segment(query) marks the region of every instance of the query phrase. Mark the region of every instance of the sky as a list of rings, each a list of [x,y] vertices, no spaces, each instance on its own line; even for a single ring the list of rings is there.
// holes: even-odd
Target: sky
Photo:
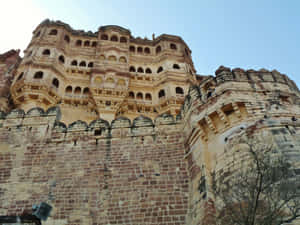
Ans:
[[[101,0],[45,0],[41,1],[35,0],[9,0],[1,4],[0,23],[1,30],[0,41],[0,53],[13,49],[25,50],[32,36],[32,32],[39,23],[45,19],[60,20],[68,24],[75,29],[97,31],[99,26],[106,25],[118,25],[131,30],[133,36],[147,37],[151,39],[153,32],[157,36],[164,33],[178,35],[182,37],[192,50],[192,56],[197,73],[203,75],[214,74],[215,70],[221,65],[232,68],[239,67],[245,69],[259,69],[264,68],[270,70],[275,69],[282,73],[286,74],[300,86],[300,74],[299,70],[300,60],[300,0],[185,0]]]

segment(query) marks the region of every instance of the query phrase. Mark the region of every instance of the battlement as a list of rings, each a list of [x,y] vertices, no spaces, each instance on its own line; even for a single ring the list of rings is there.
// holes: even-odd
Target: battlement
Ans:
[[[141,136],[148,135],[154,135],[161,129],[166,126],[173,125],[177,127],[181,125],[180,120],[176,120],[172,115],[164,114],[157,117],[153,120],[152,119],[141,115],[132,121],[125,117],[120,117],[114,120],[110,123],[107,121],[100,118],[95,120],[88,124],[86,122],[79,120],[73,122],[67,126],[67,125],[60,121],[61,117],[61,112],[59,107],[51,107],[46,112],[41,108],[36,107],[31,109],[26,113],[21,109],[15,109],[7,113],[0,111],[0,127],[9,129],[13,128],[18,129],[32,129],[35,125],[42,126],[47,126],[47,130],[53,130],[53,132],[65,134],[75,132],[84,133],[88,136],[95,136],[95,138],[101,138],[132,137],[137,135]]]
[[[191,87],[182,107],[180,116],[186,123],[188,136],[191,137],[186,141],[190,144],[196,141],[199,137],[205,142],[213,141],[215,137],[224,133],[242,122],[250,121],[273,117],[286,117],[287,120],[295,120],[300,119],[299,107],[300,105],[300,94],[299,90],[293,81],[289,79],[286,75],[282,74],[275,70],[269,71],[262,69],[258,71],[252,70],[245,71],[239,68],[231,70],[222,66],[216,72],[216,77],[210,76],[204,77],[200,84]]]

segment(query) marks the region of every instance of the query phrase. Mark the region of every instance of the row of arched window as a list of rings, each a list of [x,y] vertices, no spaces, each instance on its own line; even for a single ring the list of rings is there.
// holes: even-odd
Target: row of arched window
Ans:
[[[113,35],[110,37],[106,34],[102,34],[100,37],[101,40],[109,40],[114,42],[127,43],[127,38],[123,36],[120,37],[120,39],[117,35]]]
[[[65,92],[67,94],[72,94],[80,95],[82,94],[87,95],[91,92],[90,91],[88,87],[86,87],[82,89],[82,88],[78,86],[73,89],[73,87],[69,85],[69,86],[66,87]]]
[[[127,38],[123,36],[120,37],[120,39],[117,35],[113,35],[110,37],[106,34],[102,34],[100,37],[101,40],[108,40],[116,42],[125,43],[127,43]],[[146,47],[144,48],[140,46],[136,48],[136,47],[132,45],[129,47],[129,51],[131,52],[135,52],[140,53],[150,54],[151,52],[149,47]],[[95,47],[97,46],[97,41],[91,41],[87,40],[85,41],[78,39],[75,44],[76,46]],[[54,36],[58,34],[58,33],[57,29],[52,29],[48,34]],[[173,43],[170,43],[170,49],[175,50],[177,50],[177,45]],[[160,45],[156,47],[155,52],[157,54],[161,52],[162,50],[161,46]],[[69,35],[65,35],[64,38],[64,40],[68,43],[70,43],[70,39]],[[38,37],[39,36],[41,32],[39,30],[34,37]],[[189,53],[187,49],[185,47],[185,52],[188,56],[189,54]]]
[[[38,71],[34,74],[33,79],[39,80],[43,79],[44,73],[42,71]],[[53,78],[52,81],[52,85],[57,88],[59,87],[59,80],[57,78]],[[22,72],[17,79],[18,80],[20,80],[23,76],[24,73]]]
[[[126,84],[125,80],[124,79],[120,79],[116,80],[111,77],[107,77],[104,81],[100,76],[97,76],[94,80],[94,81],[96,84],[100,84],[104,82],[106,83],[115,84],[121,86],[125,86]]]
[[[143,100],[144,98],[144,94],[140,92],[138,92],[135,96],[135,93],[131,91],[128,96],[130,99],[136,99]],[[145,100],[150,100],[148,101],[152,100],[152,95],[150,93],[146,93],[145,96]]]
[[[92,42],[88,40],[84,41],[83,41],[79,39],[77,41],[76,39],[75,45],[78,47],[82,46],[87,47],[95,47],[97,46],[97,42],[95,41]],[[65,39],[66,41],[66,37],[65,35]]]
[[[82,94],[86,95],[90,93],[90,91],[88,87],[85,87],[82,92],[82,88],[80,87],[75,87],[74,91],[73,92],[73,87],[69,85],[69,86],[66,87],[65,92],[65,93],[70,94],[72,93],[77,94]],[[152,100],[152,97],[150,93],[146,93],[144,97],[144,94],[140,92],[139,92],[135,95],[136,94],[133,91],[129,92],[129,98],[132,99],[138,99],[143,100],[145,96],[145,100]],[[42,71],[38,71],[34,74],[33,78],[39,80],[43,79],[44,74]],[[53,78],[52,81],[52,85],[57,88],[59,87],[59,81],[57,78]],[[183,88],[179,87],[177,87],[175,88],[176,94],[180,94],[182,95],[185,93],[184,92]],[[158,94],[158,97],[161,98],[165,96],[165,92],[164,89],[161,89]],[[17,81],[23,78],[24,74],[23,72],[18,76]],[[114,81],[112,78],[108,78],[111,79],[111,82],[115,82]]]
[[[111,55],[107,57],[105,55],[101,55],[100,58],[100,60],[106,60],[106,59],[110,61],[118,61],[124,63],[128,62],[127,61],[126,57],[122,56],[121,56],[118,60],[116,56],[112,55]]]
[[[136,47],[132,45],[129,47],[129,51],[132,52],[143,53],[148,54],[152,53],[151,52],[149,47],[142,48],[144,47],[138,46],[136,49]],[[170,49],[175,50],[177,50],[177,45],[173,43],[170,43]],[[156,54],[160,53],[162,49],[161,46],[157,46],[155,50]]]
[[[183,95],[184,93],[184,92],[183,88],[179,87],[176,87],[175,90],[176,94]],[[161,98],[165,96],[165,92],[164,89],[161,89],[158,94],[158,97]]]
[[[44,49],[42,53],[43,56],[50,56],[51,52],[49,49]],[[65,59],[63,55],[60,55],[58,58],[59,62],[64,63],[65,61]]]
[[[129,71],[129,72],[133,72],[144,73],[151,74],[152,72],[153,71],[149,68],[146,68],[145,70],[141,67],[135,68],[134,66],[130,66]],[[163,71],[163,67],[161,65],[157,70],[156,72],[159,73]],[[177,64],[173,64],[173,69],[180,69],[180,66]]]
[[[128,96],[130,100],[131,99],[136,99],[143,100],[145,96],[145,101],[146,100],[152,100],[152,97],[150,93],[146,93],[145,95],[143,93],[139,92],[136,94],[132,91],[130,91]],[[184,92],[183,88],[179,87],[177,87],[175,88],[176,94],[178,94],[183,95],[184,93]],[[165,96],[165,90],[163,89],[161,89],[158,94],[158,97],[161,98]]]
[[[93,62],[86,63],[86,61],[77,62],[79,61],[75,60],[72,60],[74,61],[71,61],[70,65],[72,66],[87,67],[92,68],[94,66]]]
[[[72,66],[77,66],[77,65],[81,67],[86,67],[86,66],[91,68],[94,65],[93,62],[86,63],[86,61],[77,62],[77,60],[73,60],[70,64]],[[51,53],[49,49],[45,49],[42,53],[42,55],[47,56],[49,56]],[[65,59],[63,55],[60,55],[58,58],[59,62],[61,63],[65,63]]]

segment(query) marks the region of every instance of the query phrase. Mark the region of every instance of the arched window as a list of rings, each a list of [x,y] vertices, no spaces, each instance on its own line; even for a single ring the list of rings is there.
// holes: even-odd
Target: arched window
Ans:
[[[110,77],[106,79],[106,82],[109,83],[114,83],[115,82],[113,78]]]
[[[127,42],[127,38],[125,37],[121,37],[120,40],[121,43],[126,43]]]
[[[104,34],[101,35],[101,40],[108,40],[108,35]]]
[[[177,64],[173,64],[173,69],[180,69],[180,66]]]
[[[186,47],[185,50],[186,55],[189,55],[189,52]]]
[[[81,67],[86,67],[86,62],[85,61],[81,61],[79,65]]]
[[[161,51],[161,46],[158,46],[156,49],[156,54],[160,53]]]
[[[104,55],[100,55],[100,60],[105,60],[105,56]]]
[[[145,98],[147,100],[152,100],[152,97],[150,93],[146,93]]]
[[[138,92],[136,98],[139,99],[143,99],[143,95],[140,91],[139,94]]]
[[[137,50],[138,53],[142,53],[143,52],[143,48],[142,47],[138,47]]]
[[[116,42],[118,42],[118,37],[114,35],[113,35],[110,40]]]
[[[59,62],[64,63],[65,61],[64,57],[65,56],[61,55],[59,57]]]
[[[159,73],[163,71],[163,67],[159,67],[157,71],[157,73]]]
[[[111,56],[108,57],[108,60],[113,61],[117,61],[117,60],[116,56],[111,55]]]
[[[75,94],[81,94],[81,88],[80,87],[76,87],[74,91]]]
[[[161,98],[165,96],[165,91],[163,89],[159,91],[158,97]]]
[[[43,77],[43,72],[41,71],[39,71],[34,74],[34,79],[42,79]]]
[[[72,86],[67,86],[65,90],[66,93],[72,93]]]
[[[65,34],[64,39],[68,44],[70,41],[70,37],[67,35],[66,36]]]
[[[56,29],[52,29],[49,33],[49,35],[57,35],[57,30]]]
[[[177,50],[177,48],[176,44],[172,43],[171,42],[170,47],[172,50]]]
[[[137,72],[141,73],[145,73],[144,72],[143,68],[139,67],[137,71]]]
[[[36,38],[39,37],[41,32],[39,30],[35,35],[34,37]]]
[[[121,86],[125,86],[126,84],[125,80],[123,79],[119,79],[117,83],[117,85]]]
[[[119,58],[119,61],[125,63],[127,62],[126,58],[123,56]]]
[[[212,92],[210,91],[208,91],[207,94],[207,98],[210,98],[212,96]]]
[[[44,55],[50,55],[50,50],[49,49],[45,49],[42,53]]]
[[[182,88],[180,87],[176,87],[175,91],[176,89],[176,94],[184,94],[184,92]]]
[[[152,72],[150,68],[146,68],[145,72],[149,74],[153,73]]]
[[[59,86],[59,82],[57,78],[54,78],[52,81],[52,85],[56,87],[57,89]]]
[[[135,52],[135,46],[130,46],[129,49],[130,52]]]
[[[84,88],[83,93],[83,94],[88,95],[89,93],[89,88],[88,87]]]
[[[96,47],[97,46],[97,42],[95,41],[93,42],[92,43],[92,47]]]
[[[132,92],[129,92],[129,97],[130,99],[134,99],[134,92],[130,91]]]
[[[81,40],[77,40],[76,42],[76,46],[81,46],[82,45],[82,41]]]
[[[146,54],[150,54],[150,48],[146,47],[144,50],[144,51]]]
[[[93,66],[93,62],[89,62],[88,65],[88,67],[92,68]]]
[[[73,60],[71,63],[72,66],[77,66],[77,60]]]
[[[136,72],[135,68],[136,67],[132,66],[129,68],[129,72]]]
[[[18,76],[17,81],[23,78],[24,72],[23,72]]]
[[[86,47],[90,46],[90,40],[89,42],[88,40],[84,42],[84,46]]]
[[[98,78],[97,76],[94,80],[95,83],[100,84],[102,83],[102,78],[98,76]]]

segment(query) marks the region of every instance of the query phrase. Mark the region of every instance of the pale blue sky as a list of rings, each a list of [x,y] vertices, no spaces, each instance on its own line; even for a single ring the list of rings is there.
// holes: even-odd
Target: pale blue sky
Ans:
[[[119,25],[131,30],[132,35],[151,38],[153,32],[157,35],[164,33],[173,34],[181,36],[191,48],[193,60],[198,74],[212,74],[221,64],[232,68],[239,67],[246,69],[252,68],[256,69],[265,68],[270,70],[275,69],[286,74],[300,86],[299,60],[300,42],[300,0],[205,0],[186,1],[168,0],[115,0],[111,1],[93,0],[84,1],[74,0],[61,1],[57,0],[41,1],[33,0],[23,1],[11,0],[10,6],[13,11],[1,7],[11,19],[0,18],[0,25],[4,31],[2,24],[13,19],[18,19],[18,23],[22,28],[22,34],[13,44],[18,46],[3,45],[4,40],[10,41],[10,32],[14,32],[11,25],[1,40],[0,50],[11,48],[20,48],[24,50],[31,37],[31,32],[43,19],[47,18],[64,21],[76,29],[97,31],[98,26],[112,24]],[[27,41],[25,43],[16,41],[22,39]]]

